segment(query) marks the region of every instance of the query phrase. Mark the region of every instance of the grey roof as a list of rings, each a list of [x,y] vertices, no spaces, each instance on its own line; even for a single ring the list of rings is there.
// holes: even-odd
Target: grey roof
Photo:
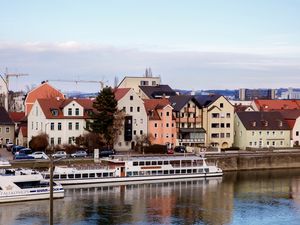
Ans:
[[[178,112],[179,111],[192,99],[193,99],[193,96],[189,95],[177,95],[175,96],[171,96],[169,99],[170,102],[172,107],[173,107],[174,111]]]
[[[139,86],[140,89],[150,98],[158,98],[155,96],[175,96],[176,94],[176,93],[170,86],[166,85],[157,85],[155,86]]]
[[[250,111],[248,112],[237,112],[237,115],[243,124],[247,131],[248,130],[288,130],[290,129],[287,123],[282,116],[281,113],[274,111],[270,112]]]
[[[14,123],[9,116],[9,115],[5,109],[4,107],[0,107],[0,125],[14,125]]]
[[[222,96],[220,95],[196,95],[195,98],[198,103],[203,107],[207,107],[208,106],[215,101],[220,97]]]
[[[279,111],[285,120],[286,119],[294,119],[294,120],[298,118],[299,116],[300,118],[300,110],[296,109],[293,109],[289,110],[283,110]]]

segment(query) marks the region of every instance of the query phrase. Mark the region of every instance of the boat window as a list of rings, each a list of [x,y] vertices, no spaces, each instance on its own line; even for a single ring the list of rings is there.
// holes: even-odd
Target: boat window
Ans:
[[[182,170],[181,171],[182,174],[186,173],[186,169],[184,169]]]
[[[49,185],[49,183],[48,182],[32,181],[28,181],[24,182],[15,182],[13,183],[22,189],[35,188],[44,187],[48,187]]]
[[[102,177],[102,173],[97,173],[97,177]]]
[[[209,172],[209,168],[206,168],[204,169],[206,174],[207,173]]]
[[[127,176],[132,176],[132,172],[127,172]]]
[[[152,173],[151,171],[152,175],[156,175],[157,173],[157,171],[152,171]]]
[[[46,174],[45,177],[45,179],[50,179],[50,175],[48,174]]]
[[[134,171],[133,174],[134,176],[138,176],[138,172],[136,171]]]
[[[180,174],[180,170],[176,170],[176,174]]]
[[[140,176],[144,176],[144,171],[140,171],[139,174]]]
[[[199,169],[198,171],[199,173],[203,173],[203,169]]]
[[[89,176],[90,178],[94,178],[95,177],[95,173],[90,173]]]
[[[170,174],[174,174],[175,171],[174,170],[170,170]]]
[[[160,170],[159,169],[158,174],[162,174],[164,172]]]
[[[170,171],[166,170],[165,169],[164,174],[168,174],[168,172]]]
[[[74,174],[68,174],[68,178],[70,179],[74,179]]]
[[[152,161],[152,165],[157,165],[157,162],[156,161]]]
[[[164,163],[162,161],[158,161],[158,165],[162,165]]]
[[[197,169],[193,169],[193,173],[197,173]]]
[[[61,179],[66,179],[67,175],[66,177],[66,174],[61,174]]]
[[[150,165],[150,161],[146,161],[146,165]]]
[[[113,177],[113,172],[110,172],[109,175],[111,177]]]
[[[59,179],[59,175],[57,174],[56,173],[53,177],[53,179]]]
[[[191,169],[187,169],[187,173],[192,173],[192,170]]]
[[[145,162],[144,161],[140,161],[139,164],[140,166],[144,166],[145,164]]]
[[[147,176],[151,175],[151,171],[146,171],[146,175],[149,175]]]
[[[168,165],[170,163],[168,161],[164,161],[163,163],[164,165]]]
[[[138,166],[138,162],[134,161],[136,162],[133,162],[133,166]]]
[[[75,174],[75,178],[81,178],[81,174]]]
[[[103,177],[108,177],[108,173],[103,173]]]
[[[88,178],[88,174],[87,173],[83,173],[85,174],[82,174],[83,179],[84,178]]]

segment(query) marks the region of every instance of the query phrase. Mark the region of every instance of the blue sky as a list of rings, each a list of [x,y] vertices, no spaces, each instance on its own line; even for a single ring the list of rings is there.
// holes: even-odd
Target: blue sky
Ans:
[[[66,79],[107,80],[112,83],[115,75],[121,79],[125,75],[141,75],[146,67],[151,67],[154,74],[161,75],[164,83],[169,83],[172,87],[190,89],[231,88],[248,87],[252,88],[300,86],[300,0],[259,0],[243,1],[239,0],[155,1],[132,0],[120,1],[75,1],[31,1],[4,1],[0,1],[0,72],[4,72],[7,66],[11,72],[28,72],[30,77],[12,83],[15,88],[21,88],[25,85],[37,84],[44,79]],[[74,85],[55,83],[60,89],[73,89]],[[83,91],[94,89],[94,87],[82,85]]]

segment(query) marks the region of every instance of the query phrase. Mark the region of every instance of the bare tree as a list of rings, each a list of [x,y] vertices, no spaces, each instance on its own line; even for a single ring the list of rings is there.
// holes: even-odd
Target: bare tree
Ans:
[[[140,151],[144,153],[144,146],[147,146],[151,145],[151,139],[152,139],[150,134],[147,135],[143,134],[144,135],[137,136],[135,137],[136,147],[135,145],[136,149],[134,150]]]

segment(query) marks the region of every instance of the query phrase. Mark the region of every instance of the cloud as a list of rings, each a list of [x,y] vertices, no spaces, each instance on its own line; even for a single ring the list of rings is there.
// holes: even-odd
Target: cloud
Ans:
[[[143,50],[135,48],[124,48],[107,45],[91,44],[83,44],[72,41],[61,43],[26,43],[22,44],[8,43],[0,43],[0,71],[4,72],[5,67],[8,67],[11,72],[19,72],[30,73],[29,77],[18,79],[18,86],[16,81],[11,82],[13,88],[22,88],[27,85],[37,84],[44,80],[51,79],[55,79],[108,80],[111,85],[115,76],[118,76],[120,81],[124,75],[142,75],[146,67],[151,67],[154,75],[161,75],[164,83],[168,83],[175,88],[198,89],[250,87],[248,88],[269,87],[275,88],[280,87],[295,86],[295,84],[300,83],[300,57],[295,55],[291,56],[283,55],[279,52],[272,54],[263,54],[244,51],[215,51],[211,49],[187,51],[171,50]],[[75,87],[73,83],[55,83],[55,86],[63,90],[70,90],[79,89],[83,91],[98,91],[98,85],[86,85],[82,84]]]

